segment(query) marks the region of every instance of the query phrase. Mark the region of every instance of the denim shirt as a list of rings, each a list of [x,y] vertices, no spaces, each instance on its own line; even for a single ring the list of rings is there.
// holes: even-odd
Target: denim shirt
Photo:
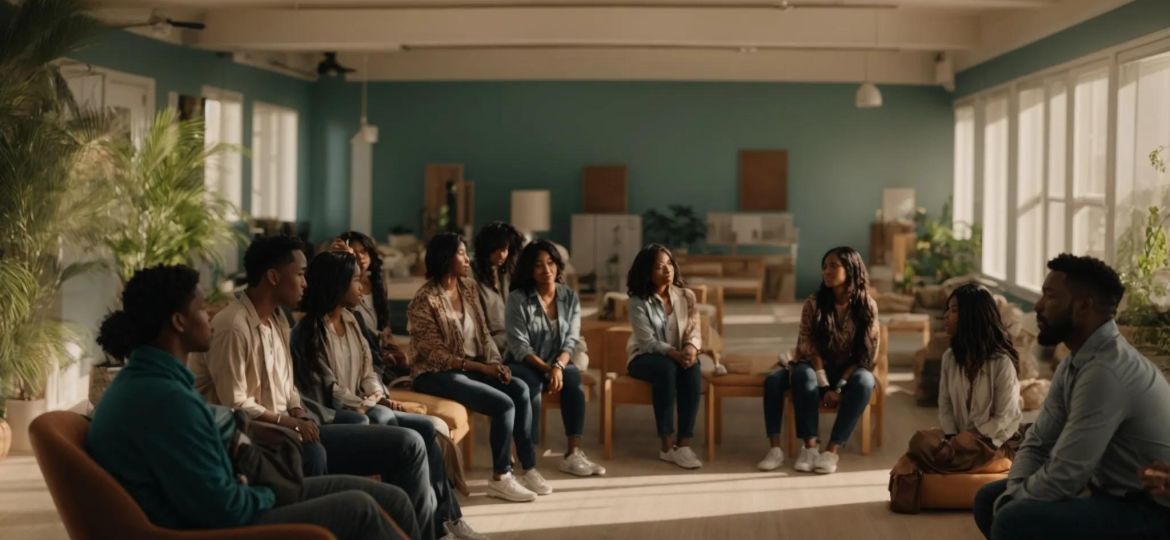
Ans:
[[[628,361],[642,354],[657,354],[664,355],[674,349],[667,335],[668,322],[663,302],[656,294],[647,299],[631,296],[628,302],[629,318],[633,331],[627,345]],[[672,285],[669,290],[671,301],[673,307],[672,316],[676,318],[679,333],[678,340],[680,349],[691,343],[698,350],[702,350],[698,308],[694,293],[688,289],[680,288]]]
[[[578,295],[564,284],[557,284],[555,298],[559,331],[554,336],[536,291],[514,290],[508,295],[505,313],[505,323],[507,330],[507,349],[506,358],[512,362],[523,363],[529,355],[534,355],[546,362],[552,363],[561,352],[572,355],[580,339],[580,305]]]
[[[1157,367],[1122,338],[1115,322],[1109,321],[1097,329],[1075,354],[1061,362],[1052,380],[1051,388],[1038,418],[1027,434],[1013,462],[1005,495],[996,504],[996,511],[1010,499],[1052,501],[1075,498],[1090,485],[1118,497],[1144,491],[1137,471],[1155,461],[1170,461],[1170,386]],[[1155,496],[1154,501],[1163,506],[1170,506],[1170,500]]]

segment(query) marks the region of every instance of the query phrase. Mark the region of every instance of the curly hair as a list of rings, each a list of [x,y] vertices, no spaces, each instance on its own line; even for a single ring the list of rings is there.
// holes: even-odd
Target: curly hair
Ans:
[[[843,246],[831,249],[825,253],[821,261],[822,269],[830,256],[836,256],[846,271],[846,288],[848,292],[848,312],[854,324],[855,329],[851,354],[853,358],[871,358],[873,352],[867,331],[877,314],[873,312],[868,291],[868,274],[861,256],[854,248]],[[822,282],[816,293],[816,304],[819,318],[812,330],[812,338],[821,357],[827,357],[832,337],[836,330],[836,292]]]
[[[500,221],[496,221],[483,226],[474,238],[474,251],[473,270],[476,280],[482,284],[502,294],[507,292],[500,289],[502,285],[502,278],[513,274],[520,251],[523,246],[523,236],[510,224]],[[504,248],[508,248],[508,256],[499,268],[492,264],[491,257],[494,252]]]
[[[1075,256],[1064,252],[1048,262],[1047,266],[1050,271],[1064,273],[1070,286],[1081,290],[1091,295],[1102,312],[1112,319],[1116,314],[1117,308],[1125,293],[1125,288],[1117,272],[1101,260],[1087,256]]]
[[[682,276],[676,260],[672,253],[665,246],[658,244],[651,244],[639,250],[627,274],[627,284],[628,294],[632,297],[647,299],[656,292],[652,277],[653,268],[660,253],[666,254],[673,268],[673,285],[677,287],[685,287],[686,283]]]
[[[536,285],[533,275],[539,253],[545,252],[557,267],[556,282],[563,283],[563,273],[565,264],[554,244],[546,240],[536,240],[525,246],[519,255],[517,264],[513,273],[510,286],[511,290],[522,290],[529,292],[535,289]]]
[[[192,268],[181,265],[160,265],[137,271],[126,284],[122,294],[122,309],[108,314],[101,324],[96,341],[106,353],[117,360],[123,360],[136,348],[150,343],[156,339],[170,321],[172,314],[184,311],[196,295],[200,275]]]

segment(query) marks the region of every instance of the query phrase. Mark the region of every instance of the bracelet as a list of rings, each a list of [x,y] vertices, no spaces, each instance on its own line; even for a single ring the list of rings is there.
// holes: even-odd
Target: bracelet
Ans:
[[[465,356],[462,360],[462,362],[460,370],[462,371],[466,371],[466,368],[467,360]]]
[[[840,379],[837,383],[835,387],[835,389],[839,392],[847,385],[847,381],[844,379]]]
[[[822,388],[830,386],[829,384],[826,373],[824,369],[815,370],[815,374],[818,386]]]
[[[276,419],[275,424],[278,426],[282,425],[281,424],[281,419],[282,415],[280,413],[276,413]]]

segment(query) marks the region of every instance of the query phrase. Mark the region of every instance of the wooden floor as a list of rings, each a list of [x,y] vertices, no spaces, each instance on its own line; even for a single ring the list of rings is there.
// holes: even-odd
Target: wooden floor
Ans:
[[[893,367],[887,409],[885,445],[865,458],[857,454],[855,439],[843,453],[838,474],[821,476],[792,472],[790,456],[780,472],[760,473],[754,467],[766,450],[759,399],[731,399],[726,402],[724,440],[717,460],[692,473],[657,460],[652,413],[650,407],[622,407],[616,419],[614,460],[602,462],[609,470],[608,477],[583,479],[565,475],[555,470],[563,444],[561,421],[554,410],[549,416],[548,433],[538,466],[557,492],[528,504],[504,503],[484,496],[489,463],[486,422],[478,432],[476,466],[468,474],[473,496],[463,501],[466,518],[476,529],[498,540],[523,539],[696,539],[795,538],[937,539],[960,540],[981,538],[968,513],[953,512],[898,516],[886,510],[888,472],[914,430],[936,424],[936,410],[913,406],[908,368],[897,368],[921,342],[912,335],[893,337],[891,347]],[[30,540],[66,538],[34,461],[29,456],[14,456],[0,463],[0,538]],[[730,348],[740,352],[775,351],[794,342],[800,306],[767,306],[761,310],[750,304],[729,305],[726,326]],[[585,451],[600,462],[596,402],[591,403],[587,418]],[[827,436],[832,416],[823,416],[821,430]],[[694,441],[702,459],[703,440]],[[703,434],[702,415],[695,432]]]

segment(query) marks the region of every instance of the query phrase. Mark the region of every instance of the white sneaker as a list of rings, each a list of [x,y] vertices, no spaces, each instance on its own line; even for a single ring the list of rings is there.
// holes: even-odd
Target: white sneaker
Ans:
[[[776,469],[781,466],[784,460],[784,455],[783,450],[779,447],[771,447],[763,460],[759,462],[757,466],[760,471],[771,471]]]
[[[578,448],[568,456],[563,459],[558,467],[560,471],[577,476],[587,477],[594,475],[603,475],[607,472],[605,468],[592,462],[588,459],[583,451]]]
[[[507,473],[498,480],[489,480],[488,489],[488,495],[513,502],[529,502],[533,501],[537,498],[537,494],[520,484],[511,473]]]
[[[480,534],[473,529],[465,520],[460,519],[455,521],[448,521],[444,523],[444,528],[448,535],[443,538],[450,538],[453,540],[489,540],[487,536]]]
[[[802,447],[799,455],[794,464],[794,470],[801,472],[812,472],[815,466],[815,464],[820,454],[817,448]]]
[[[536,469],[532,469],[527,471],[519,477],[521,484],[530,491],[539,495],[548,495],[553,493],[553,489]]]
[[[834,452],[825,452],[819,454],[819,456],[816,460],[814,469],[817,474],[831,474],[836,472],[838,464],[839,458],[838,454]]]
[[[702,463],[698,458],[690,447],[676,447],[671,450],[666,452],[660,452],[659,456],[661,460],[667,461],[675,464],[684,469],[697,469],[702,467]]]

